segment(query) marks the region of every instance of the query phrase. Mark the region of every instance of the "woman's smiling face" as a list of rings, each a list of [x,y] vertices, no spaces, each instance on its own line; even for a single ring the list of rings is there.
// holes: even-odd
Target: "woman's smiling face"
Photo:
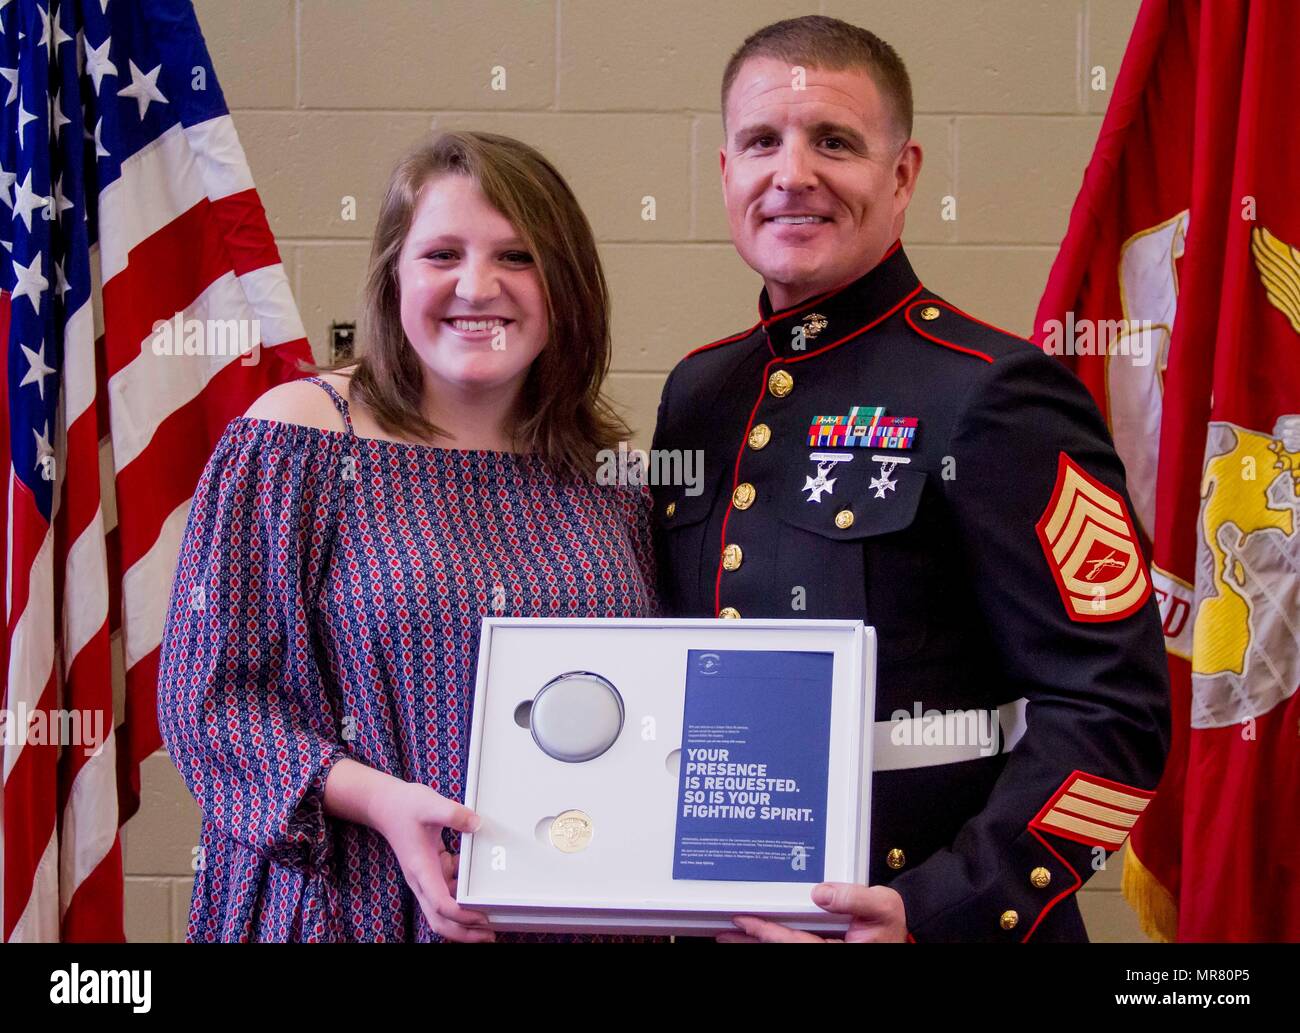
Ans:
[[[418,354],[431,380],[430,387],[467,395],[516,389],[522,385],[530,366],[547,342],[549,327],[543,288],[535,260],[511,223],[491,205],[476,182],[469,176],[451,173],[432,178],[422,187],[398,262],[401,320],[407,339]]]

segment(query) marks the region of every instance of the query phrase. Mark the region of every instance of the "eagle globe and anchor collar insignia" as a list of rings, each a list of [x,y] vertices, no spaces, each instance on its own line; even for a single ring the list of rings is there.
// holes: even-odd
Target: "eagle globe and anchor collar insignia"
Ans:
[[[804,342],[815,340],[829,324],[827,317],[817,312],[810,312],[803,316],[795,331],[795,342],[794,346],[796,350],[804,350],[801,346]]]
[[[765,286],[759,297],[759,322],[754,329],[760,328],[773,356],[786,360],[809,358],[855,339],[912,299],[922,288],[901,247],[901,241],[895,241],[872,269],[851,283],[835,287],[788,308],[775,310]],[[706,345],[706,349],[749,336],[752,331]]]

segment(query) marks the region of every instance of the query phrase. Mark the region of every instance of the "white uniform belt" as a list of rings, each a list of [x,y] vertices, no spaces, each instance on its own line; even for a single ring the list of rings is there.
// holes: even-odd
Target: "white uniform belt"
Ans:
[[[992,710],[969,710],[957,711],[921,710],[918,705],[909,716],[898,715],[895,719],[874,722],[873,769],[878,772],[934,766],[991,757],[1012,750],[1026,729],[1026,698],[1021,698]]]

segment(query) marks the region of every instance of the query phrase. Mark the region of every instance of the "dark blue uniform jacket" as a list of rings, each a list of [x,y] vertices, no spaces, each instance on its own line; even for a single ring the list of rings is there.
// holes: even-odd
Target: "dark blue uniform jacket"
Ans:
[[[671,372],[662,394],[653,448],[703,451],[703,492],[667,484],[654,487],[661,590],[673,616],[861,618],[878,631],[877,737],[894,735],[873,778],[870,880],[900,892],[915,941],[1086,940],[1074,893],[1119,846],[1149,800],[1163,770],[1169,739],[1169,694],[1162,631],[1119,460],[1097,406],[1073,373],[1031,344],[967,316],[920,284],[898,244],[861,280],[780,313],[760,296],[761,321],[749,330],[694,350]],[[947,736],[980,711],[999,731],[998,747],[955,761],[917,739],[937,732],[934,713],[955,714]]]

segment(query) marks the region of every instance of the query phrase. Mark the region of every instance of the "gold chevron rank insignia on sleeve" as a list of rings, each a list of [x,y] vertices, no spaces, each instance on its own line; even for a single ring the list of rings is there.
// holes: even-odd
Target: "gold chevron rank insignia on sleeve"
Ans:
[[[1268,300],[1286,316],[1293,330],[1300,334],[1300,251],[1274,236],[1265,227],[1255,227],[1251,234],[1251,250]]]
[[[1033,828],[1089,845],[1115,850],[1120,847],[1155,793],[1075,770],[1065,781],[1029,824]]]
[[[1077,622],[1116,621],[1137,611],[1150,595],[1151,585],[1133,523],[1122,497],[1089,475],[1065,453],[1060,452],[1055,490],[1035,528],[1069,617]]]

